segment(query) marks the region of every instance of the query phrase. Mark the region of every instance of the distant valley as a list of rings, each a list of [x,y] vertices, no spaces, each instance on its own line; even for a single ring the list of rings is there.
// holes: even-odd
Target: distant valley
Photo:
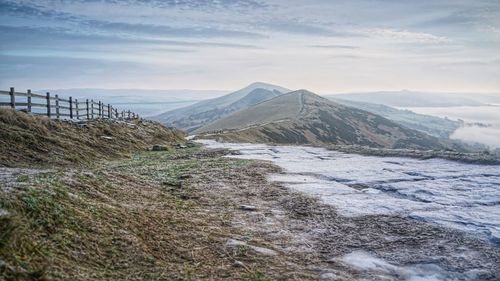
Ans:
[[[132,110],[142,116],[147,117],[160,114],[166,111],[177,108],[188,106],[202,100],[213,98],[227,93],[226,91],[214,90],[191,90],[183,89],[161,90],[135,89],[53,89],[51,90],[38,90],[33,92],[43,93],[48,92],[54,95],[58,94],[61,96],[71,96],[79,100],[90,99],[99,100],[103,102],[112,104],[122,110]]]
[[[358,102],[365,102],[388,105],[394,107],[442,107],[465,106],[478,106],[492,104],[500,104],[500,96],[496,93],[450,93],[424,92],[404,90],[400,91],[383,91],[373,92],[351,93],[327,95],[328,98],[333,98]]]

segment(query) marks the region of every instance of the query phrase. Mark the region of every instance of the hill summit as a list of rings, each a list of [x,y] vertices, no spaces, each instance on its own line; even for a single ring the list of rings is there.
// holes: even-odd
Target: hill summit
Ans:
[[[214,131],[224,131],[218,136],[227,140],[242,142],[265,142],[289,144],[353,144],[384,148],[442,149],[446,147],[436,138],[415,130],[409,129],[378,115],[362,110],[342,105],[305,90],[299,90],[284,94],[239,111],[196,130],[195,133],[203,133],[207,134]]]
[[[289,91],[288,89],[278,86],[261,82],[255,82],[244,88],[234,92],[214,99],[204,100],[192,105],[182,108],[169,111],[152,118],[169,126],[173,126],[188,132],[193,131],[205,125],[229,115],[234,112],[273,98]]]

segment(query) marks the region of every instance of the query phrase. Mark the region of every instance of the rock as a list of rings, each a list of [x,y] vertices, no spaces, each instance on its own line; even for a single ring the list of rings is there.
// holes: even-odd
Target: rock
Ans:
[[[327,281],[332,281],[336,280],[336,276],[335,273],[331,272],[326,272],[328,273],[324,273],[321,275],[321,279]]]
[[[254,246],[250,246],[250,248],[254,250],[256,252],[263,255],[270,256],[276,256],[277,254],[277,252],[273,250],[266,248]]]
[[[161,145],[153,145],[152,149],[150,150],[155,151],[167,151],[168,149],[168,147]]]
[[[179,144],[181,143],[177,144],[176,143],[176,148],[180,149],[184,149],[188,147],[184,144]]]
[[[184,174],[182,175],[181,175],[177,178],[180,180],[184,180],[190,178],[192,178],[192,176],[188,174]]]
[[[9,216],[9,212],[6,210],[0,208],[0,218]]]
[[[236,260],[235,261],[233,265],[233,266],[238,267],[245,267],[244,263],[240,261]]]
[[[276,256],[277,254],[277,252],[271,249],[250,245],[249,245],[245,242],[233,239],[229,239],[226,243],[226,246],[234,247],[237,246],[246,246],[255,252],[262,255],[269,256]]]
[[[239,208],[240,210],[251,211],[256,211],[257,209],[257,207],[250,205],[240,205]]]
[[[84,172],[81,174],[84,175],[86,177],[91,178],[95,178],[95,176],[92,172],[88,171]]]
[[[110,136],[101,136],[100,138],[108,140],[113,140],[114,138]]]

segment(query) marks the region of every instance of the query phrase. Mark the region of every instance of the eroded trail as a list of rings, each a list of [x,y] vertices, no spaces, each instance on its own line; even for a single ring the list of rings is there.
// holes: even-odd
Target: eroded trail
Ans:
[[[91,167],[26,172],[18,169],[5,168],[2,172],[10,184],[0,198],[2,211],[0,218],[10,232],[2,246],[0,272],[6,276],[20,276],[27,280],[35,273],[54,280],[123,280],[129,278],[136,280],[417,280],[499,280],[500,248],[482,239],[475,239],[463,233],[393,215],[375,215],[345,216],[334,207],[308,195],[293,190],[278,182],[269,181],[268,175],[283,173],[282,169],[267,161],[242,160],[226,157],[234,152],[223,149],[201,149],[196,147],[156,152],[141,152],[128,159],[106,161]]]
[[[315,149],[303,148],[304,155],[291,150],[298,148],[269,147],[256,145],[230,147],[242,153],[231,157],[270,160],[286,169],[281,173],[275,173],[270,178],[276,182],[269,185],[280,191],[267,203],[259,202],[253,204],[268,206],[268,210],[262,213],[262,221],[256,220],[248,227],[261,235],[274,237],[272,241],[280,241],[275,237],[287,233],[289,241],[302,241],[297,243],[283,243],[280,247],[297,250],[317,259],[317,270],[323,270],[327,277],[331,270],[335,271],[338,277],[347,272],[359,277],[405,279],[418,278],[444,280],[479,280],[499,278],[500,262],[500,250],[489,228],[495,229],[498,207],[495,195],[497,167],[479,166],[476,170],[468,168],[466,172],[452,162],[443,167],[440,160],[432,160],[420,174],[410,173],[408,167],[418,168],[418,160],[404,159],[406,163],[399,163],[390,158],[380,160],[396,167],[403,165],[408,168],[378,173],[377,171],[386,169],[379,163],[356,162],[356,166],[345,164],[355,160],[349,156],[341,157],[337,176],[321,174],[317,171],[333,171],[329,165],[315,166],[311,163],[312,159],[324,161],[329,156]],[[469,189],[465,190],[465,184],[449,186],[457,193],[451,193],[441,186],[456,181],[469,183]],[[474,196],[470,199],[463,197],[473,188],[483,188],[472,194],[492,194],[485,197]],[[450,217],[461,219],[463,227],[456,227]],[[302,193],[294,193],[288,189],[279,189],[280,183]],[[266,194],[259,187],[246,193]],[[302,192],[318,195],[319,200],[304,196]],[[287,216],[280,216],[276,206],[283,208]],[[429,218],[432,224],[422,223],[421,217]],[[458,231],[438,225],[451,226],[465,231]],[[470,218],[477,219],[479,223],[466,223]],[[229,187],[223,194],[234,193]],[[396,186],[392,191],[383,185]],[[482,212],[489,212],[488,217],[482,216]],[[225,147],[229,145],[215,145],[210,146]],[[268,197],[260,197],[266,201]]]

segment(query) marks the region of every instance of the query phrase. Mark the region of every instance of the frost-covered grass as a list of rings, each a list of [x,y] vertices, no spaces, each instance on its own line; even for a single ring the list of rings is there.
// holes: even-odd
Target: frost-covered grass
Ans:
[[[104,162],[88,167],[75,168],[70,170],[58,169],[48,172],[18,176],[17,180],[26,184],[0,194],[0,280],[122,280],[126,279],[141,280],[195,280],[219,276],[218,268],[222,266],[230,268],[232,260],[221,253],[221,246],[228,235],[230,211],[218,213],[207,210],[196,191],[189,185],[189,178],[208,169],[218,169],[222,171],[246,165],[250,161],[213,157],[196,157],[200,152],[199,147],[189,149],[139,153],[129,159]],[[234,276],[249,276],[254,272],[243,268],[234,268]],[[266,280],[256,273],[254,280]]]

